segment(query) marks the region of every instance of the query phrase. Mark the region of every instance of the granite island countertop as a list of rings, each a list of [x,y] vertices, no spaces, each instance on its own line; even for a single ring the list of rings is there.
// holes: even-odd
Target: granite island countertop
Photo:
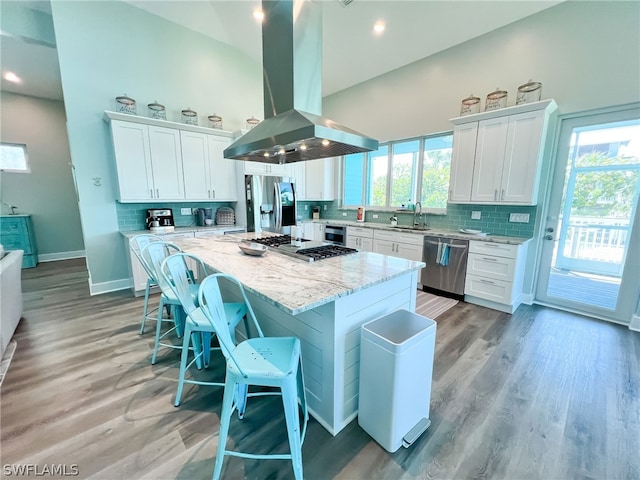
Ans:
[[[197,255],[205,264],[216,272],[230,274],[237,278],[247,290],[290,314],[295,315],[331,302],[337,299],[424,267],[424,263],[367,252],[362,252],[311,262],[307,262],[284,255],[271,248],[264,255],[259,257],[246,255],[237,247],[242,240],[256,238],[255,232],[229,235],[200,238],[179,238],[173,242],[186,252]],[[264,236],[264,232],[256,235]]]

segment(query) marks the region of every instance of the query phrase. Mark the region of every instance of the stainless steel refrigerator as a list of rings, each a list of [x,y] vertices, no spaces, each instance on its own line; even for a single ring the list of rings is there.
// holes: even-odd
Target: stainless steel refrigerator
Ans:
[[[258,175],[245,175],[246,208],[247,212],[247,231],[267,231],[281,233],[289,233],[291,225],[296,225],[296,205],[295,184],[287,177],[262,176]]]

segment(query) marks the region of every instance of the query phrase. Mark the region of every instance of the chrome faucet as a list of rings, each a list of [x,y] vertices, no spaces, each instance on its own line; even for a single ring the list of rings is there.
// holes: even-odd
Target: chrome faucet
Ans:
[[[418,214],[418,219],[422,221],[422,208],[421,201],[420,203],[419,201],[415,203],[415,207],[413,217],[413,226],[415,227],[419,227],[420,223],[416,221],[416,214]],[[418,211],[418,207],[419,209],[419,214]]]

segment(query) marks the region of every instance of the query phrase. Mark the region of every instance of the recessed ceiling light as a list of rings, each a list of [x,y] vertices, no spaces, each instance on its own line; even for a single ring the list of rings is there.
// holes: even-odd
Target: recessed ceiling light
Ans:
[[[264,19],[264,13],[261,8],[257,8],[253,10],[253,16],[257,21],[262,22]]]
[[[373,27],[374,32],[379,35],[383,33],[385,29],[385,22],[380,20],[376,22]]]
[[[8,71],[3,74],[3,78],[8,81],[14,83],[21,83],[22,79],[13,72],[9,71]]]

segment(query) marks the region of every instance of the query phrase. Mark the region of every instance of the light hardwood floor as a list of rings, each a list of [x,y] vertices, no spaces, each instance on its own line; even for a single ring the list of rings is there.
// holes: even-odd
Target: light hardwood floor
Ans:
[[[410,447],[389,455],[354,422],[334,438],[312,419],[303,448],[304,472],[307,479],[640,479],[640,335],[623,327],[537,306],[521,306],[513,316],[461,302],[437,319],[438,329],[431,404],[431,427]],[[89,297],[86,270],[82,259],[41,264],[37,268],[23,271],[25,311],[15,337],[19,344],[1,390],[1,461],[4,471],[9,464],[77,465],[80,478],[121,479],[203,479],[212,476],[222,395],[222,388],[189,386],[180,408],[171,406],[176,387],[178,354],[164,351],[157,366],[149,363],[153,342],[150,324],[144,337],[137,334],[143,301],[125,291]],[[279,398],[251,400],[244,421],[234,421],[230,434],[233,442],[266,451],[287,451],[287,445]],[[234,458],[225,460],[224,478],[276,479],[293,477],[289,461],[256,461]],[[196,376],[223,378],[222,360]]]

